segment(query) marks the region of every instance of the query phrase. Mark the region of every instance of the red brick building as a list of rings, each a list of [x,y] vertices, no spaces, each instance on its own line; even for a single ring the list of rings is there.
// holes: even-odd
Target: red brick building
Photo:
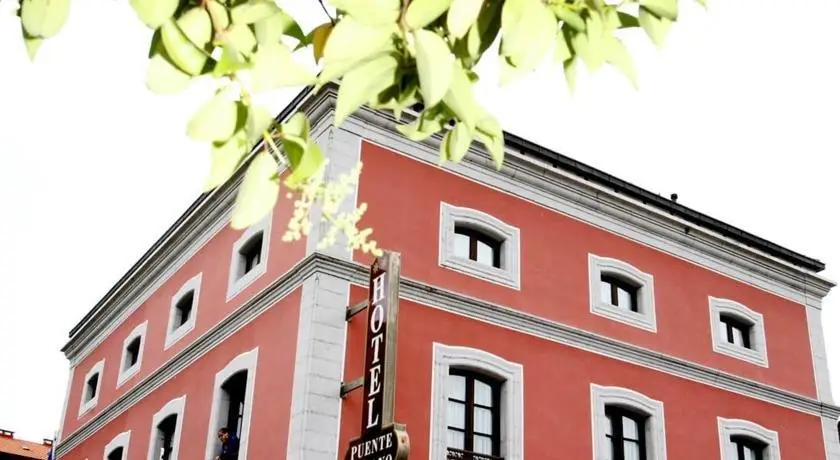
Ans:
[[[314,134],[332,162],[328,174],[335,178],[360,160],[365,164],[360,184],[348,202],[369,204],[363,226],[373,227],[379,246],[402,254],[396,369],[396,419],[408,427],[412,460],[483,459],[807,460],[840,458],[837,426],[840,409],[832,402],[822,335],[821,301],[834,285],[820,276],[823,264],[509,134],[507,138],[507,162],[499,172],[479,149],[459,165],[437,168],[437,139],[414,143],[398,134],[391,114],[362,109],[340,127],[331,125],[336,89],[329,87],[316,94],[303,92],[280,117],[302,109],[312,118]],[[241,459],[333,460],[344,456],[351,438],[359,435],[364,400],[363,389],[341,396],[341,386],[364,375],[366,313],[347,320],[346,308],[367,298],[369,256],[336,247],[317,252],[316,243],[324,228],[313,228],[311,239],[289,244],[280,242],[293,204],[282,199],[268,218],[244,232],[233,231],[227,224],[240,175],[218,191],[202,196],[73,329],[64,350],[70,362],[70,378],[57,453],[59,459],[160,459],[163,450],[170,460],[213,459],[218,449],[217,429],[225,425],[241,437]]]
[[[44,439],[40,442],[32,442],[16,438],[14,432],[0,428],[0,460],[24,460],[35,459],[44,460],[48,458],[48,455],[53,443],[51,439]]]

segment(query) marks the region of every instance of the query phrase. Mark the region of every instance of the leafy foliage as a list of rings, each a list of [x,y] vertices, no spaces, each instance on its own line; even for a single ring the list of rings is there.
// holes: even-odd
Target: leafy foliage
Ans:
[[[367,207],[363,204],[350,213],[339,213],[339,204],[349,194],[361,170],[361,164],[335,184],[324,182],[326,159],[310,135],[309,121],[300,112],[278,125],[269,111],[252,103],[252,94],[287,87],[321,85],[340,79],[335,121],[337,126],[361,106],[392,110],[397,114],[419,104],[424,108],[414,122],[397,126],[401,134],[418,142],[443,131],[439,162],[461,162],[475,140],[483,144],[500,169],[504,159],[503,128],[475,99],[473,87],[479,77],[473,69],[496,42],[502,84],[538,68],[553,50],[553,62],[563,65],[568,86],[573,89],[577,62],[594,72],[607,63],[621,70],[635,87],[636,75],[629,51],[615,34],[618,29],[641,28],[655,45],[661,45],[678,14],[678,0],[331,0],[337,14],[305,35],[296,21],[272,0],[129,0],[139,20],[153,30],[145,85],[156,94],[176,94],[198,78],[213,78],[219,88],[187,123],[186,135],[209,146],[213,163],[206,185],[207,191],[226,183],[241,165],[248,162],[232,219],[233,228],[246,228],[263,217],[275,204],[282,184],[290,190],[287,196],[297,197],[285,240],[295,240],[308,233],[310,208],[320,202],[322,219],[331,225],[321,245],[333,244],[341,231],[351,248],[378,253],[375,242],[369,241],[370,229],[360,231],[355,227]],[[45,39],[55,36],[67,21],[70,0],[21,0],[19,12],[23,41],[32,60]],[[293,53],[310,47],[314,63],[322,65],[319,74],[295,60]]]

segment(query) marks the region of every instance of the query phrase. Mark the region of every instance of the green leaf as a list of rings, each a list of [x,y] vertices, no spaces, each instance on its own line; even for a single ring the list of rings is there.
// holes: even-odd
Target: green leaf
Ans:
[[[311,38],[311,43],[313,47],[313,57],[315,62],[318,63],[323,56],[324,48],[334,26],[332,22],[327,22],[316,27],[310,34]]]
[[[706,0],[696,0],[698,4],[700,4],[703,8],[707,8],[708,7],[707,2]]]
[[[476,23],[471,26],[465,39],[467,51],[472,60],[471,65],[477,63],[480,58],[487,49],[492,45],[500,31],[501,20],[502,2],[496,1],[488,1],[483,4]]]
[[[174,15],[179,4],[179,0],[130,0],[130,4],[141,21],[150,28],[155,29],[162,25]]]
[[[290,188],[294,188],[302,182],[308,179],[318,172],[324,163],[325,158],[319,145],[318,145],[310,139],[307,143],[300,160],[294,165],[292,165],[292,171],[287,177],[283,183]]]
[[[637,77],[630,53],[621,41],[615,37],[611,37],[604,42],[604,50],[606,61],[622,71],[629,80],[634,88],[638,89]]]
[[[154,47],[154,51],[148,63],[145,78],[145,83],[148,89],[154,93],[160,95],[169,95],[178,93],[187,87],[191,81],[192,77],[178,68],[170,59],[162,43],[158,42]]]
[[[570,59],[564,62],[564,74],[568,87],[570,91],[574,91],[576,83],[577,76],[576,59]]]
[[[25,47],[30,61],[34,61],[37,52],[44,40],[43,38],[30,36],[21,25],[21,29]]]
[[[256,38],[249,25],[241,24],[234,24],[225,32],[224,36],[227,43],[236,51],[246,56],[250,56],[252,55],[257,44]]]
[[[638,17],[640,24],[653,43],[658,47],[662,45],[669,30],[672,22],[666,18],[661,18],[657,16],[644,7],[640,7],[639,10],[639,17]]]
[[[627,13],[621,12],[617,13],[619,21],[619,28],[631,28],[640,26],[639,19],[636,17]]]
[[[425,140],[429,137],[441,131],[447,122],[449,117],[444,111],[437,108],[427,109],[420,113],[417,119],[413,123],[397,125],[397,130],[411,140],[417,142],[421,142]]]
[[[420,29],[426,26],[441,16],[449,7],[453,2],[453,0],[413,0],[408,6],[404,18],[406,24],[410,30]]]
[[[341,76],[356,66],[370,59],[394,50],[394,34],[399,31],[396,25],[374,26],[368,26],[349,16],[345,16],[340,20],[331,33],[324,48],[324,67],[319,76],[319,82],[324,83]]]
[[[240,131],[230,139],[223,143],[213,143],[211,149],[211,165],[209,174],[205,182],[203,191],[207,192],[225,183],[233,174],[247,153],[247,144],[244,138],[244,133]]]
[[[477,138],[484,144],[491,156],[497,169],[501,169],[504,158],[504,134],[498,121],[491,115],[480,109],[482,112],[477,125]]]
[[[257,41],[261,43],[275,42],[279,41],[284,34],[300,41],[304,41],[305,37],[300,27],[292,17],[278,8],[278,10],[271,16],[255,23],[254,25]]]
[[[459,39],[465,36],[473,24],[477,21],[483,5],[484,0],[455,0],[451,2],[447,16],[447,29],[454,38]]]
[[[217,78],[225,75],[234,74],[235,72],[249,68],[252,65],[246,60],[242,54],[237,51],[230,42],[226,42],[222,47],[222,54],[220,58],[217,62],[213,70],[213,76]]]
[[[222,93],[218,93],[208,102],[197,111],[190,120],[187,127],[187,133],[190,138],[197,141],[203,141],[222,142],[231,138],[237,127],[238,115],[239,111],[236,102],[229,99]]]
[[[161,38],[169,56],[176,65],[185,72],[191,75],[199,75],[202,71],[207,60],[208,56],[203,49],[210,41],[212,36],[212,25],[209,15],[205,9],[200,7],[195,7],[189,10],[176,21],[171,19],[164,23],[161,29]]]
[[[255,156],[245,174],[237,196],[230,225],[237,230],[248,228],[268,214],[273,208],[276,202],[280,187],[279,181],[275,179],[278,169],[276,161],[268,152],[263,151]]]
[[[339,87],[336,104],[334,125],[339,126],[351,114],[365,103],[395,83],[398,60],[393,55],[383,55],[352,70],[345,75]]]
[[[246,124],[245,129],[248,141],[253,144],[262,137],[264,132],[268,132],[272,127],[274,125],[275,119],[271,111],[263,107],[260,106],[256,107],[250,107]]]
[[[554,15],[540,0],[507,0],[503,6],[502,15],[502,28],[503,40],[501,46],[503,56],[507,57],[513,66],[526,70],[533,70],[538,66],[549,49],[554,44],[557,27],[557,22]]]
[[[452,80],[449,89],[446,93],[443,100],[447,108],[452,111],[459,120],[467,125],[472,132],[476,123],[478,106],[474,94],[473,87],[465,71],[461,66],[459,62],[455,61],[452,65]]]
[[[428,30],[420,29],[413,33],[415,41],[417,66],[419,76],[421,93],[427,106],[432,106],[441,101],[449,88],[452,81],[452,65],[454,58],[448,46],[442,37]]]
[[[206,2],[206,7],[211,18],[211,21],[215,29],[223,30],[228,28],[231,22],[229,10],[217,0],[210,0]]]
[[[467,153],[472,141],[471,129],[464,122],[458,122],[453,129],[448,132],[444,139],[443,145],[445,146],[448,159],[455,163],[460,162]]]
[[[673,22],[677,20],[678,14],[678,0],[640,0],[640,5],[648,10],[658,17],[667,19]]]
[[[231,19],[234,24],[252,24],[270,17],[277,13],[280,10],[274,2],[269,0],[253,0],[237,6],[231,9]]]
[[[20,6],[20,16],[23,27],[31,37],[49,38],[57,34],[67,21],[69,14],[70,0],[22,0]]]
[[[567,24],[578,32],[583,32],[585,29],[585,22],[581,16],[577,12],[571,11],[565,3],[556,3],[551,5],[551,9],[556,17],[565,24]]]
[[[292,56],[291,50],[284,44],[280,42],[269,42],[261,44],[253,57],[252,80],[254,90],[258,92],[290,86],[297,86],[311,84],[315,78],[309,70],[295,61]]]
[[[284,135],[297,137],[303,139],[307,138],[309,135],[310,127],[309,120],[306,115],[300,112],[297,112],[280,126],[280,130]]]
[[[565,24],[558,30],[556,37],[555,54],[554,61],[557,63],[563,62],[574,57],[572,50],[571,39],[572,35],[575,33],[569,25]]]
[[[591,14],[586,21],[587,27],[586,34],[577,34],[572,41],[576,54],[580,56],[590,71],[596,71],[605,61],[604,45],[605,39],[605,33],[604,24],[599,14]]]
[[[330,0],[330,3],[337,9],[345,12],[358,21],[371,26],[391,24],[395,24],[400,14],[401,0]]]

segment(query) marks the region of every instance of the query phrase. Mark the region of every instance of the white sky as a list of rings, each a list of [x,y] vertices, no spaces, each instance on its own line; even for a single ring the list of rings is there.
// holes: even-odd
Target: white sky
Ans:
[[[142,83],[150,34],[125,3],[111,0],[75,0],[68,25],[58,37],[44,44],[34,66],[27,61],[10,1],[0,2],[0,415],[0,426],[34,440],[52,436],[58,425],[65,392],[67,363],[60,351],[68,332],[198,195],[208,169],[207,149],[186,139],[184,132],[188,116],[208,94],[202,87],[175,98],[154,97]],[[709,12],[682,0],[682,16],[662,50],[657,50],[644,38],[628,41],[639,70],[641,89],[636,93],[617,71],[608,68],[592,76],[581,75],[575,95],[570,98],[560,70],[545,71],[499,90],[490,64],[481,97],[508,130],[665,196],[676,191],[684,204],[827,263],[826,276],[840,279],[840,245],[835,228],[838,191],[837,155],[840,143],[833,131],[840,116],[840,67],[837,63],[839,3],[827,0],[798,0],[795,7],[782,0],[711,0]],[[840,400],[840,295],[835,292],[825,302],[824,323],[834,390]],[[300,15],[305,31],[324,21],[315,1],[285,0],[280,3]],[[271,96],[277,111],[295,90]]]

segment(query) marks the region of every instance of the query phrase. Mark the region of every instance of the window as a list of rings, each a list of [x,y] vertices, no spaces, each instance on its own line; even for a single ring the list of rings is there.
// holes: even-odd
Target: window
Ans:
[[[185,283],[172,298],[170,304],[170,312],[164,349],[168,349],[188,333],[194,329],[196,320],[198,306],[199,302],[202,273],[199,273]]]
[[[219,448],[217,434],[219,429],[225,427],[240,438],[239,458],[247,458],[248,436],[252,410],[255,379],[258,360],[258,347],[234,358],[221,370],[216,375],[214,385],[214,391],[209,424],[205,458],[214,458]]]
[[[153,417],[148,459],[151,460],[177,460],[178,456],[182,422],[186,399],[186,395],[172,400],[162,407]]]
[[[769,367],[766,349],[763,315],[735,301],[713,297],[709,297],[710,315],[713,347],[714,351],[723,354],[764,367]]]
[[[261,221],[244,231],[238,240],[233,244],[229,277],[227,300],[231,299],[266,272],[269,245],[272,214],[271,213]]]
[[[131,432],[127,431],[122,433],[121,433],[115,437],[105,446],[104,453],[104,460],[127,460],[128,450]]]
[[[743,420],[719,418],[718,423],[721,454],[721,460],[780,460],[778,433],[751,422]]]
[[[446,203],[441,203],[440,228],[439,265],[479,278],[518,290],[520,286],[520,244],[519,229],[503,222],[483,212],[467,208],[453,206]]]
[[[117,387],[119,387],[138,372],[141,366],[146,332],[147,328],[147,321],[145,321],[134,328],[129,334],[124,341],[123,346],[123,351],[117,383]]]
[[[86,375],[84,381],[84,385],[80,402],[79,417],[80,417],[96,406],[100,392],[101,378],[104,371],[104,359],[103,359],[92,366]]]
[[[630,460],[666,460],[664,408],[662,403],[632,390],[616,387],[609,387],[591,384],[592,428],[595,441],[593,445],[593,459]]]
[[[652,332],[656,332],[656,318],[653,281],[653,276],[643,272],[629,264],[615,259],[589,254],[590,296],[590,312],[605,317]]]
[[[459,458],[470,457],[466,454],[480,454],[482,458],[498,458],[500,454],[500,383],[483,375],[467,370],[450,368],[448,387],[449,391],[447,413],[447,441],[448,457]]]
[[[433,357],[433,395],[431,421],[431,458],[454,460],[493,460],[498,459],[523,460],[523,403],[522,366],[481,350],[463,347],[456,347],[435,343]]]

